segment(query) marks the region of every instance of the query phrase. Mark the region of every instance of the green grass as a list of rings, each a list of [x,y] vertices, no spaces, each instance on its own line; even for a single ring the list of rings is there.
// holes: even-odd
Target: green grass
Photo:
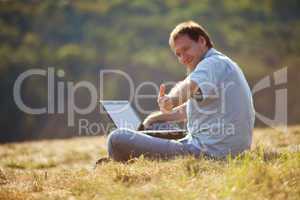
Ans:
[[[10,200],[29,199],[296,199],[300,199],[300,127],[290,127],[288,133],[282,133],[269,129],[256,129],[254,133],[254,140],[252,150],[240,157],[226,161],[215,161],[202,158],[196,159],[192,157],[180,158],[168,161],[151,161],[141,157],[133,162],[127,164],[114,162],[103,163],[93,170],[93,165],[98,157],[106,155],[105,142],[105,137],[78,138],[70,139],[6,144],[0,145],[0,199]]]

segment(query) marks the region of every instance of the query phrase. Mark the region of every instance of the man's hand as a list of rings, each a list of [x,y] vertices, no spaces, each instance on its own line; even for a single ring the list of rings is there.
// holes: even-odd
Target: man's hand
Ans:
[[[159,111],[155,111],[157,112],[154,112],[147,116],[143,122],[144,128],[146,129],[150,128],[150,126],[154,123],[158,122],[159,121],[165,121],[162,118],[163,114]]]
[[[152,115],[150,115],[146,118],[145,119],[143,122],[143,125],[145,129],[149,129],[149,128],[155,121],[155,117]]]
[[[157,101],[161,112],[166,113],[170,112],[171,110],[172,112],[173,106],[172,101],[170,97],[167,95],[165,93],[166,88],[164,84],[161,84],[160,87],[160,89]]]
[[[160,122],[158,123],[172,121],[182,122],[186,120],[187,119],[186,112],[186,104],[183,104],[179,106],[172,109],[172,112],[164,113],[163,113],[160,111],[154,112],[152,113],[148,116],[146,118],[143,122],[144,127],[145,129],[149,129],[153,123],[155,123]]]

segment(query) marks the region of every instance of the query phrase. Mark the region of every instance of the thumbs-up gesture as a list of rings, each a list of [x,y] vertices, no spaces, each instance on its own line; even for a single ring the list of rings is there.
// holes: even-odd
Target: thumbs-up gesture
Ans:
[[[171,99],[167,94],[166,96],[165,92],[166,88],[164,84],[161,84],[160,87],[159,93],[157,101],[160,109],[160,111],[164,113],[169,112],[171,111],[173,107]]]

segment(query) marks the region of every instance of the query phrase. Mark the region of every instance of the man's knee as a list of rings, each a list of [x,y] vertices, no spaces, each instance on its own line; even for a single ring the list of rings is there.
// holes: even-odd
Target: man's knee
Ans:
[[[118,155],[115,155],[120,153],[122,152],[118,152],[120,148],[121,150],[123,146],[127,146],[126,143],[128,143],[132,135],[132,131],[131,133],[130,130],[126,129],[117,129],[110,133],[110,134],[107,139],[107,147],[109,155],[110,156],[114,157]]]
[[[130,137],[129,130],[127,129],[117,129],[113,131],[112,131],[108,137],[107,140],[108,145],[112,144],[115,145],[121,143],[123,143],[126,139]]]

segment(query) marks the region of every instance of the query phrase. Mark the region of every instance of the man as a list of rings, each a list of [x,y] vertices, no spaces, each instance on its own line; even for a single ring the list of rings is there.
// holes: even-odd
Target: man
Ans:
[[[142,134],[136,131],[125,129],[116,130],[110,134],[107,141],[109,157],[117,161],[125,161],[133,157],[137,157],[143,154],[146,157],[151,157],[170,158],[180,155],[192,155],[196,156],[205,155],[216,158],[224,158],[229,155],[235,156],[251,147],[252,131],[254,124],[254,110],[251,93],[250,89],[244,76],[237,64],[223,54],[213,48],[213,43],[205,29],[198,24],[192,21],[180,23],[171,33],[169,40],[170,47],[177,57],[180,63],[184,65],[187,69],[188,73],[187,77],[176,85],[168,94],[165,94],[165,86],[161,85],[157,101],[161,111],[148,116],[143,123],[145,127],[149,127],[153,122],[172,121],[180,121],[187,120],[187,136],[179,140],[169,140],[157,138]]]

